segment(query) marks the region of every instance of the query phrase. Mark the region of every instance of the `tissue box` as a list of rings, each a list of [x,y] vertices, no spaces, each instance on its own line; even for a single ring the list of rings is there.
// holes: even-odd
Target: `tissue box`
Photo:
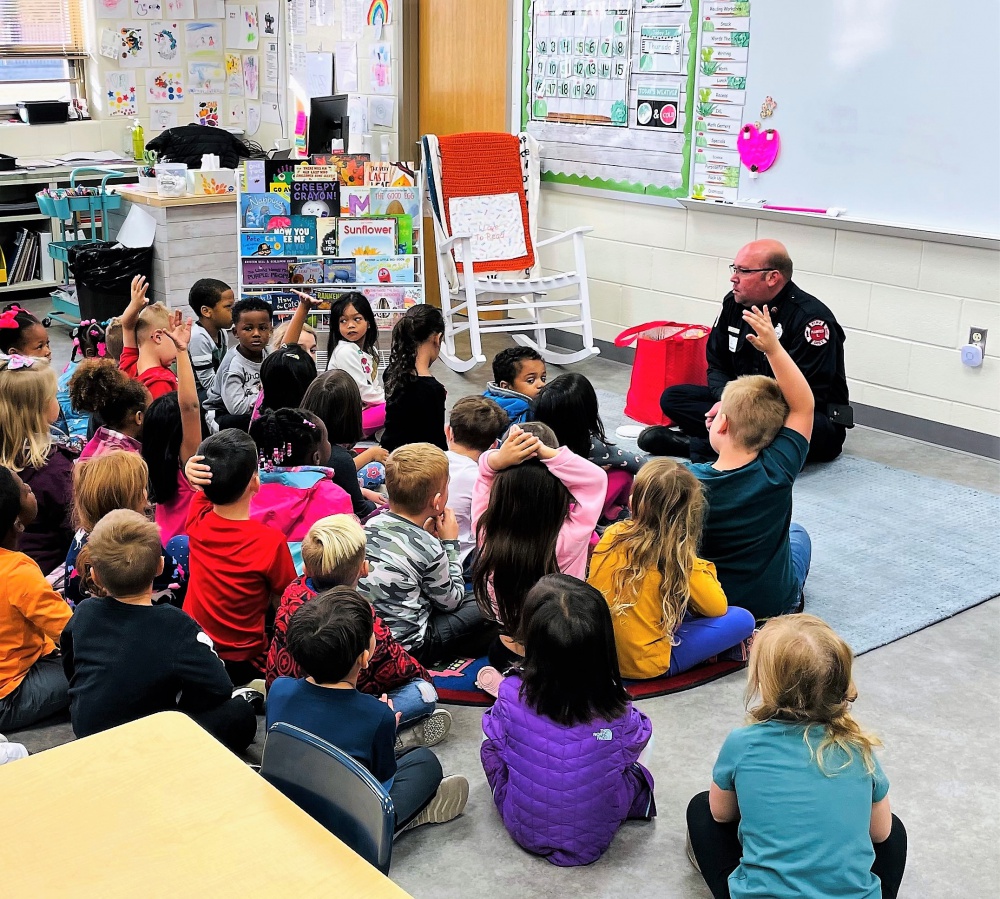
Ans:
[[[235,171],[231,169],[201,169],[188,171],[190,193],[200,196],[207,195],[218,195],[231,194],[235,192]]]

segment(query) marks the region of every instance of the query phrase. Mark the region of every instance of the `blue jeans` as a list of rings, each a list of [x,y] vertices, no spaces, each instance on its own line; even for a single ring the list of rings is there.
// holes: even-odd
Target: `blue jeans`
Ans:
[[[432,684],[420,678],[417,678],[387,694],[393,703],[394,711],[401,713],[399,725],[400,728],[426,717],[435,712],[437,695],[435,689]]]
[[[719,617],[686,617],[676,632],[677,644],[672,647],[670,665],[667,675],[673,676],[688,670],[701,662],[738,644],[753,632],[755,625],[754,615],[741,607],[729,607],[724,615]]]
[[[60,658],[45,657],[38,659],[16,689],[0,701],[0,732],[14,731],[28,727],[36,722],[69,708],[68,683]]]
[[[800,594],[804,586],[810,569],[812,549],[811,539],[805,529],[801,525],[792,522],[789,528],[789,537],[793,570],[793,572]]]

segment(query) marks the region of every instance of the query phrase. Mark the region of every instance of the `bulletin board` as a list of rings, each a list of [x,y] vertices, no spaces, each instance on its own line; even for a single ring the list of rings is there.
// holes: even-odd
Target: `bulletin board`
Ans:
[[[1000,33],[1000,5],[994,0],[973,0],[952,4],[928,0],[888,3],[829,0],[823,3],[804,3],[799,0],[752,0],[724,3],[705,0],[702,5],[691,200],[752,205],[751,201],[809,211],[843,210],[840,219],[996,238],[1000,236],[1000,56],[981,39]],[[758,124],[779,134],[780,148],[772,165],[753,179],[739,158],[738,143],[741,127]]]
[[[541,141],[541,180],[667,198],[688,197],[694,108],[694,82],[700,0],[523,0],[521,70],[521,128]]]

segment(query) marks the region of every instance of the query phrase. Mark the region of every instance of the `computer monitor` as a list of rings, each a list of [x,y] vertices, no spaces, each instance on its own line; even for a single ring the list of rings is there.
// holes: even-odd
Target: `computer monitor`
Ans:
[[[348,143],[348,94],[323,97],[313,97],[310,102],[310,114],[308,124],[308,140],[307,145],[309,155],[330,153],[332,140],[343,139],[345,151]]]

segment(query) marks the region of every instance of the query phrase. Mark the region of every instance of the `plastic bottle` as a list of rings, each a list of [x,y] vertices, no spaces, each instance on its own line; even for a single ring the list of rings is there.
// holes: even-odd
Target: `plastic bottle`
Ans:
[[[140,123],[138,118],[134,119],[130,130],[131,134],[132,151],[133,157],[136,161],[142,161],[145,148],[144,131]]]

